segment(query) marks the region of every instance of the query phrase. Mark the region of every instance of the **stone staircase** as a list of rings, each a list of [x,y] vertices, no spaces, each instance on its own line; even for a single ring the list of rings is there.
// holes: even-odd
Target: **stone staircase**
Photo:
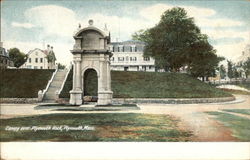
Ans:
[[[67,70],[65,69],[63,70],[58,70],[54,77],[54,78],[51,83],[48,89],[43,98],[43,103],[54,103],[56,99],[56,91],[59,91],[60,90],[66,75],[67,75]]]

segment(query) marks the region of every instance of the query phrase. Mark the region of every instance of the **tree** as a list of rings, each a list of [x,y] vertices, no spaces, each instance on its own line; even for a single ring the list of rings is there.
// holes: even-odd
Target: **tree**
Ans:
[[[216,54],[216,50],[208,43],[208,38],[205,34],[201,34],[199,28],[195,24],[193,18],[188,17],[186,11],[182,8],[176,7],[172,9],[165,11],[161,18],[160,22],[154,27],[146,30],[141,30],[133,34],[133,39],[138,40],[145,42],[144,56],[149,56],[154,58],[156,63],[156,67],[163,68],[170,71],[175,72],[179,71],[180,68],[183,67],[187,68],[188,72],[195,76],[207,76],[212,74],[217,66],[220,59]]]
[[[228,69],[228,76],[230,79],[234,77],[233,65],[232,61],[227,60],[229,61],[227,61]]]
[[[220,65],[219,70],[221,79],[224,79],[226,76],[226,70],[224,66],[222,65]]]
[[[12,60],[14,64],[14,66],[18,68],[19,67],[25,63],[27,58],[27,57],[28,56],[23,53],[17,48],[11,48],[9,51],[9,56],[10,60]]]
[[[58,69],[65,69],[66,66],[60,63],[58,63]]]
[[[224,57],[218,57],[215,53],[217,52],[213,48],[208,42],[208,39],[206,35],[201,34],[199,39],[200,40],[192,44],[191,48],[192,50],[192,52],[190,52],[188,58],[187,56],[188,61],[189,71],[194,77],[202,77],[203,80],[208,77],[214,77],[215,75],[215,71],[217,70],[219,62],[225,59]]]
[[[242,65],[242,67],[244,71],[247,78],[249,77],[250,73],[250,58],[248,58],[247,61],[245,61]]]

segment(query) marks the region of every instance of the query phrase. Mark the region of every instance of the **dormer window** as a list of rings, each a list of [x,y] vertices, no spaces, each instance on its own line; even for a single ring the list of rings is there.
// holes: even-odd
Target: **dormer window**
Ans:
[[[118,52],[124,52],[124,46],[118,46]]]

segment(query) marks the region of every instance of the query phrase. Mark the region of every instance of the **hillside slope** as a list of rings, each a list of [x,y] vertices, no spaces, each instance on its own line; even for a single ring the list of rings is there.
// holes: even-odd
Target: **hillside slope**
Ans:
[[[227,97],[232,95],[225,92],[198,80],[186,74],[176,73],[168,73],[146,72],[133,72],[115,71],[111,71],[112,83],[113,98],[200,98],[223,97]],[[72,71],[67,79],[66,83],[60,96],[62,98],[69,98],[69,92],[72,88]],[[97,85],[95,80],[89,83],[92,85]]]
[[[38,91],[45,88],[54,71],[54,70],[31,69],[30,69],[3,69],[5,70],[0,70],[0,76],[1,74],[0,81],[0,97],[3,98],[37,98],[38,94]]]

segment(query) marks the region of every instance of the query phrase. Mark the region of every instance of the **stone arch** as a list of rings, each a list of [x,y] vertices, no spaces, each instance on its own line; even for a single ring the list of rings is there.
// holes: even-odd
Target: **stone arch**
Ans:
[[[96,71],[98,79],[100,77],[100,73],[99,69],[93,66],[89,67],[91,66],[86,66],[86,67],[82,69],[82,71],[81,75],[84,76],[85,71],[89,69],[94,69]]]
[[[108,36],[104,33],[104,32],[99,29],[95,27],[86,27],[88,28],[84,28],[80,30],[76,33],[74,37],[76,38],[77,37],[81,36],[81,34],[87,31],[94,31],[98,33],[104,37]]]
[[[94,97],[98,97],[98,85],[99,77],[97,76],[97,72],[96,70],[92,68],[89,68],[85,70],[82,77],[82,86],[83,96],[92,96],[92,98]]]
[[[85,67],[84,69],[82,69],[81,76],[82,78],[81,79],[82,83],[81,81],[83,94],[84,97],[84,75],[87,70],[91,70],[92,69],[96,72],[97,76],[97,94],[99,89],[98,87],[100,86],[100,74],[99,69],[98,69],[95,67],[90,67],[89,66]]]

